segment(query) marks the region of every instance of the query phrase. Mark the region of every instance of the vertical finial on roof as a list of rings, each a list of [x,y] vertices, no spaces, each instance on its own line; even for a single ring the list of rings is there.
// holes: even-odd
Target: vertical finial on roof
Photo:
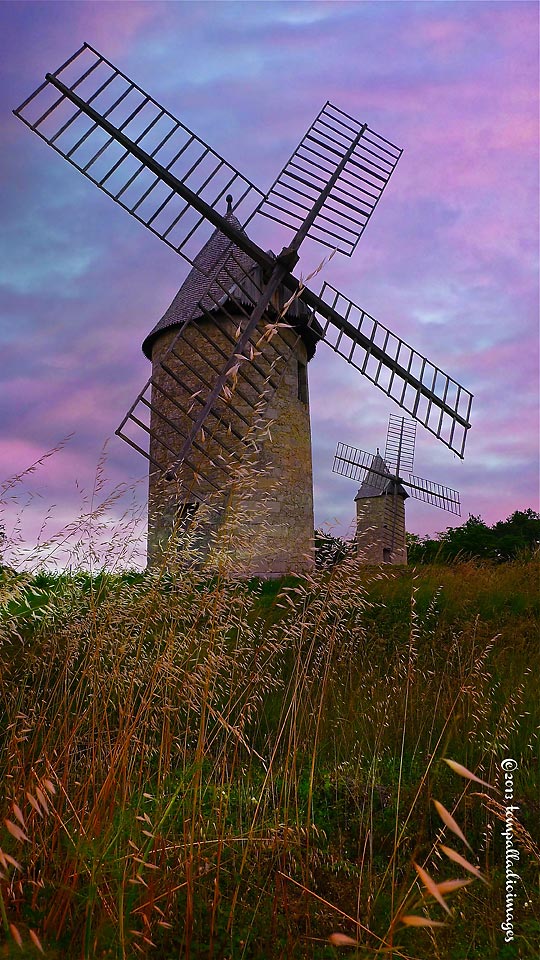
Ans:
[[[226,197],[227,205],[228,203],[226,215],[230,215],[232,212],[233,195],[229,194]]]

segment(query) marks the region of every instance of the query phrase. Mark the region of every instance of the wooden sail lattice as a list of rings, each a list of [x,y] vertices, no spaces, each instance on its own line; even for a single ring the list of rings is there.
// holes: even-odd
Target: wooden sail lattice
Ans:
[[[348,323],[339,327],[329,319],[323,328],[323,340],[334,350],[452,450],[463,456],[469,423],[472,395],[405,342],[326,282],[320,296]]]
[[[51,147],[143,225],[191,263],[212,230],[211,222],[174,188],[177,181],[216,212],[230,192],[235,197],[235,213],[239,220],[246,222],[260,204],[264,194],[194,133],[89,45],[85,44],[13,112]]]
[[[290,337],[279,330],[257,358],[263,326],[280,315],[276,300],[296,297],[303,304],[304,324],[316,339],[332,348],[462,458],[470,421],[471,393],[327,283],[318,296],[292,274],[306,236],[351,256],[389,181],[402,149],[333,105],[327,102],[266,194],[90,45],[85,44],[13,111],[29,128],[191,265],[216,229],[231,242],[226,259],[206,279],[220,291],[201,300],[181,325],[167,355],[161,358],[159,380],[150,377],[119,427],[118,434],[163,470],[179,470],[184,462],[219,487],[227,460],[242,458],[242,443],[263,403],[272,396],[291,351]],[[161,391],[184,417],[187,409],[194,420],[186,434],[176,426],[177,439],[158,456],[150,452],[141,437],[151,438],[147,411],[160,412],[154,399]],[[288,233],[289,243],[276,258],[251,241],[244,229],[254,217],[277,219]],[[219,349],[207,353],[191,339],[190,326],[206,315],[224,334]],[[414,490],[429,502],[447,497],[417,477]],[[234,219],[222,213],[226,197],[234,197]],[[197,354],[197,376],[189,367],[189,350]],[[239,335],[231,336],[230,323],[234,316]]]
[[[352,153],[307,234],[318,242],[351,256],[402,154],[402,150],[331,104],[327,102],[275,181],[260,208],[260,213],[292,229],[298,229],[339,164],[345,151],[355,143]]]

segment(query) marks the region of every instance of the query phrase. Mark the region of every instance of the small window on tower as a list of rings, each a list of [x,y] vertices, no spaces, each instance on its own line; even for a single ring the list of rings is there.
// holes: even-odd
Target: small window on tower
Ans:
[[[176,520],[177,530],[186,529],[194,518],[199,506],[199,502],[184,502],[177,507],[176,514]]]
[[[298,398],[302,403],[307,404],[308,400],[307,366],[307,365],[299,360],[298,363]]]

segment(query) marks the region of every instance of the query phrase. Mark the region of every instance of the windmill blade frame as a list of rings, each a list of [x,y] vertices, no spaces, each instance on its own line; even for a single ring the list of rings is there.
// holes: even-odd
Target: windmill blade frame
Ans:
[[[250,220],[264,196],[260,190],[192,131],[86,42],[78,51],[53,73],[46,74],[46,80],[13,112],[28,127],[100,189],[190,263],[204,242],[209,224],[228,230],[216,208],[229,193],[235,194],[235,212],[244,224]],[[271,259],[245,236],[245,242],[253,259],[271,269]],[[239,233],[232,227],[227,235],[236,242]]]
[[[401,149],[328,101],[324,106],[276,179],[261,204],[258,213],[291,229],[298,229],[348,152],[349,156],[317,216],[309,228],[308,237],[349,256],[353,253],[386,187],[402,153]]]
[[[391,482],[399,482],[400,478],[396,475],[392,475],[389,471],[380,470],[375,466],[378,456],[340,442],[337,446],[332,469],[333,472],[361,483],[365,482],[369,479],[369,484],[377,489],[383,490]]]
[[[13,112],[20,119],[81,172],[192,265],[209,225],[215,226],[260,268],[262,280],[258,295],[236,345],[221,368],[178,454],[181,463],[195,443],[235,368],[243,364],[245,350],[282,284],[327,323],[321,334],[314,317],[310,324],[318,339],[324,341],[431,431],[439,439],[463,458],[472,398],[471,394],[327,283],[318,298],[290,273],[298,261],[298,249],[305,238],[328,236],[328,222],[338,231],[343,252],[352,253],[400,157],[400,149],[327,102],[266,196],[260,190],[90,45],[84,44]],[[242,215],[244,227],[258,212],[264,216],[282,188],[291,200],[297,187],[285,187],[300,175],[309,176],[312,206],[291,217],[290,227],[297,230],[290,244],[274,259],[216,209],[230,189],[241,190],[233,209]],[[138,401],[144,406],[146,386],[126,417],[130,418]],[[344,303],[345,316],[335,308]],[[356,328],[349,318],[358,315]]]
[[[323,330],[322,340],[418,421],[462,459],[470,423],[470,413],[473,397],[471,393],[400,338],[329,284],[325,283],[318,299],[308,291],[303,296],[304,301],[327,320]],[[342,302],[345,308],[343,314],[335,308]],[[326,295],[332,302],[323,300]]]
[[[376,465],[378,456],[343,443],[338,442],[334,459],[332,472],[361,483],[368,482],[373,488],[384,491],[386,486],[401,484],[413,498],[426,502],[459,516],[461,515],[460,495],[457,490],[430,480],[409,474],[407,479],[402,475],[392,471],[390,465],[384,460],[386,470],[379,469]]]
[[[409,472],[413,470],[415,452],[416,432],[416,421],[390,414],[385,449],[384,460],[388,467],[396,476],[400,476],[403,470]]]
[[[384,501],[384,523],[383,544],[393,552],[398,544],[405,543],[405,517],[403,508],[399,510],[397,486],[395,483],[390,491],[383,493]]]
[[[461,517],[461,511],[460,496],[458,491],[444,485],[422,478],[411,475],[410,474],[408,480],[400,480],[407,488],[413,498],[418,499],[431,504]]]

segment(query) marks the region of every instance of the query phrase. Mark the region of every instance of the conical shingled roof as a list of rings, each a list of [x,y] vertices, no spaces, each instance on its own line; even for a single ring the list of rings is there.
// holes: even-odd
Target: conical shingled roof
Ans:
[[[168,308],[164,314],[143,342],[142,349],[146,356],[151,359],[153,341],[161,331],[181,324],[191,316],[196,317],[202,315],[201,309],[196,309],[199,303],[208,310],[214,309],[216,301],[223,300],[223,290],[221,284],[230,286],[230,274],[238,281],[247,273],[252,272],[257,266],[251,258],[232,244],[229,238],[217,228],[194,259],[192,269]],[[231,211],[225,217],[236,229],[241,230],[241,224]],[[223,269],[227,261],[227,274]]]
[[[202,316],[201,306],[209,311],[216,310],[216,303],[225,302],[224,288],[240,302],[248,302],[238,287],[237,282],[255,301],[263,283],[260,267],[217,228],[194,259],[192,269],[165,313],[144,340],[142,346],[143,353],[151,360],[153,342],[162,331],[182,324],[189,318],[195,319]],[[295,300],[287,314],[298,329],[306,343],[309,359],[313,356],[318,336],[313,330],[307,329],[306,322],[311,313],[301,300]],[[230,209],[224,218],[238,230],[243,232],[242,226]],[[280,301],[284,303],[291,295],[283,289]],[[322,335],[321,327],[314,321],[314,329]],[[252,278],[253,286],[246,281],[246,275]]]
[[[395,481],[378,450],[369,469],[361,485],[355,498],[355,501],[368,497],[380,496],[386,493],[392,492],[396,492],[406,498],[409,496],[404,488],[400,483]],[[388,479],[384,479],[387,474]]]

